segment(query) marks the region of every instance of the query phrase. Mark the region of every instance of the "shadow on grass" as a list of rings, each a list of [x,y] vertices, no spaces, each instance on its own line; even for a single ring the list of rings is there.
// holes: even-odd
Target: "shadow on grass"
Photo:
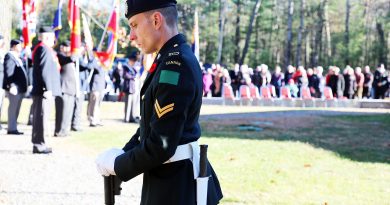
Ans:
[[[258,140],[297,141],[310,144],[314,146],[335,152],[342,157],[361,162],[369,162],[390,163],[390,114],[354,113],[350,113],[326,111],[283,111],[281,112],[269,112],[255,113],[233,114],[207,115],[201,117],[202,135],[206,137],[234,138],[243,139]],[[245,127],[250,128],[245,131]]]

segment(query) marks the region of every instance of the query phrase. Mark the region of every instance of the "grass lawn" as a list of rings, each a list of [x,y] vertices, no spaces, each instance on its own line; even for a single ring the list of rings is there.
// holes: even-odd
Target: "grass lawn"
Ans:
[[[278,114],[279,108],[218,107],[214,106],[203,106],[202,113],[208,117],[202,117],[201,123],[203,134],[200,142],[209,144],[209,159],[218,175],[224,192],[224,198],[221,204],[314,204],[318,205],[349,204],[375,205],[390,204],[390,114],[344,114],[340,115]],[[102,113],[105,126],[96,128],[85,128],[84,132],[74,133],[65,143],[76,144],[94,155],[103,150],[112,147],[122,147],[136,130],[137,126],[133,124],[125,124],[121,122],[122,117],[123,103],[103,103]],[[261,128],[260,132],[239,130],[238,125],[251,126],[255,128]],[[259,112],[249,116],[237,114],[233,116],[222,114],[226,112],[235,113],[243,112],[247,113],[254,112]],[[22,121],[26,118],[27,102],[23,104]],[[291,109],[285,109],[288,114]],[[299,113],[307,111],[302,109]]]

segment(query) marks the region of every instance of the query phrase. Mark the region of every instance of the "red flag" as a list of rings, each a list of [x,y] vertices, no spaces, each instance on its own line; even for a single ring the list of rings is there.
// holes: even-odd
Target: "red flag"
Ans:
[[[95,53],[102,65],[105,69],[110,69],[111,67],[117,52],[118,31],[118,25],[119,5],[119,1],[117,0],[115,2],[114,9],[111,15],[107,29],[108,37],[108,39],[107,50],[98,52]]]
[[[68,18],[71,30],[71,53],[74,54],[78,54],[81,44],[81,34],[80,17],[79,4],[79,0],[69,0],[68,8],[69,14]]]
[[[24,44],[25,48],[27,46],[31,47],[32,43],[32,40],[35,36],[36,22],[37,17],[36,10],[36,0],[23,0],[22,4],[23,14],[23,27],[22,32],[24,40]]]

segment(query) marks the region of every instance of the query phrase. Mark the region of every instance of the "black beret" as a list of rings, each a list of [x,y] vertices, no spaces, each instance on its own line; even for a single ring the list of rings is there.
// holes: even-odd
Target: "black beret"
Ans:
[[[127,0],[126,3],[126,10],[125,15],[127,19],[129,19],[133,16],[140,13],[148,11],[167,7],[174,6],[177,4],[177,0]]]
[[[39,29],[39,33],[54,33],[54,29],[50,26],[43,26]]]
[[[17,45],[22,43],[23,42],[17,39],[12,39],[10,42],[10,46],[11,48]]]

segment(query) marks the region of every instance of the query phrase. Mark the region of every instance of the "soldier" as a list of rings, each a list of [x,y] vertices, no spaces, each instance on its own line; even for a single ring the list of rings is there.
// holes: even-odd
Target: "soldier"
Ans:
[[[4,69],[3,65],[4,55],[4,38],[1,34],[0,36],[0,130],[2,129],[1,122],[1,114],[2,106],[4,98],[3,82],[4,76]]]
[[[200,138],[201,131],[198,121],[202,99],[202,76],[201,69],[197,60],[186,41],[184,35],[178,34],[176,0],[127,0],[127,16],[131,30],[130,38],[146,53],[158,52],[158,53],[141,90],[141,118],[140,127],[123,149],[111,149],[99,155],[96,162],[99,173],[106,176],[111,175],[116,175],[123,181],[127,181],[142,173],[144,178],[141,200],[141,204],[196,205],[196,181],[193,179],[198,177],[196,158],[199,154],[196,150],[198,146],[196,142]],[[222,196],[218,180],[210,164],[208,164],[208,176],[210,176],[208,183],[207,204],[211,205],[218,204]],[[175,151],[185,149],[183,154]]]
[[[90,122],[90,127],[102,126],[100,116],[100,106],[102,101],[104,97],[104,91],[106,86],[105,75],[106,75],[104,69],[97,63],[97,59],[94,59],[92,63],[91,68],[93,68],[92,73],[93,71],[91,80],[89,84],[90,86],[90,90],[88,106],[87,114],[89,122]]]
[[[50,27],[42,27],[39,31],[39,44],[35,46],[35,48],[32,54],[33,64],[33,88],[31,92],[33,100],[33,126],[32,133],[33,153],[42,154],[47,154],[52,152],[52,149],[46,146],[45,143],[44,136],[50,134],[49,122],[49,118],[53,101],[53,97],[61,95],[60,75],[59,71],[60,67],[54,51],[52,48],[54,46],[55,38],[53,29]]]
[[[19,132],[17,128],[17,121],[22,101],[27,91],[28,83],[28,77],[27,72],[24,67],[20,56],[22,49],[22,41],[15,39],[11,41],[10,46],[11,50],[6,54],[4,61],[4,84],[3,88],[8,92],[9,101],[8,114],[8,129],[7,134],[20,135],[24,132]]]

